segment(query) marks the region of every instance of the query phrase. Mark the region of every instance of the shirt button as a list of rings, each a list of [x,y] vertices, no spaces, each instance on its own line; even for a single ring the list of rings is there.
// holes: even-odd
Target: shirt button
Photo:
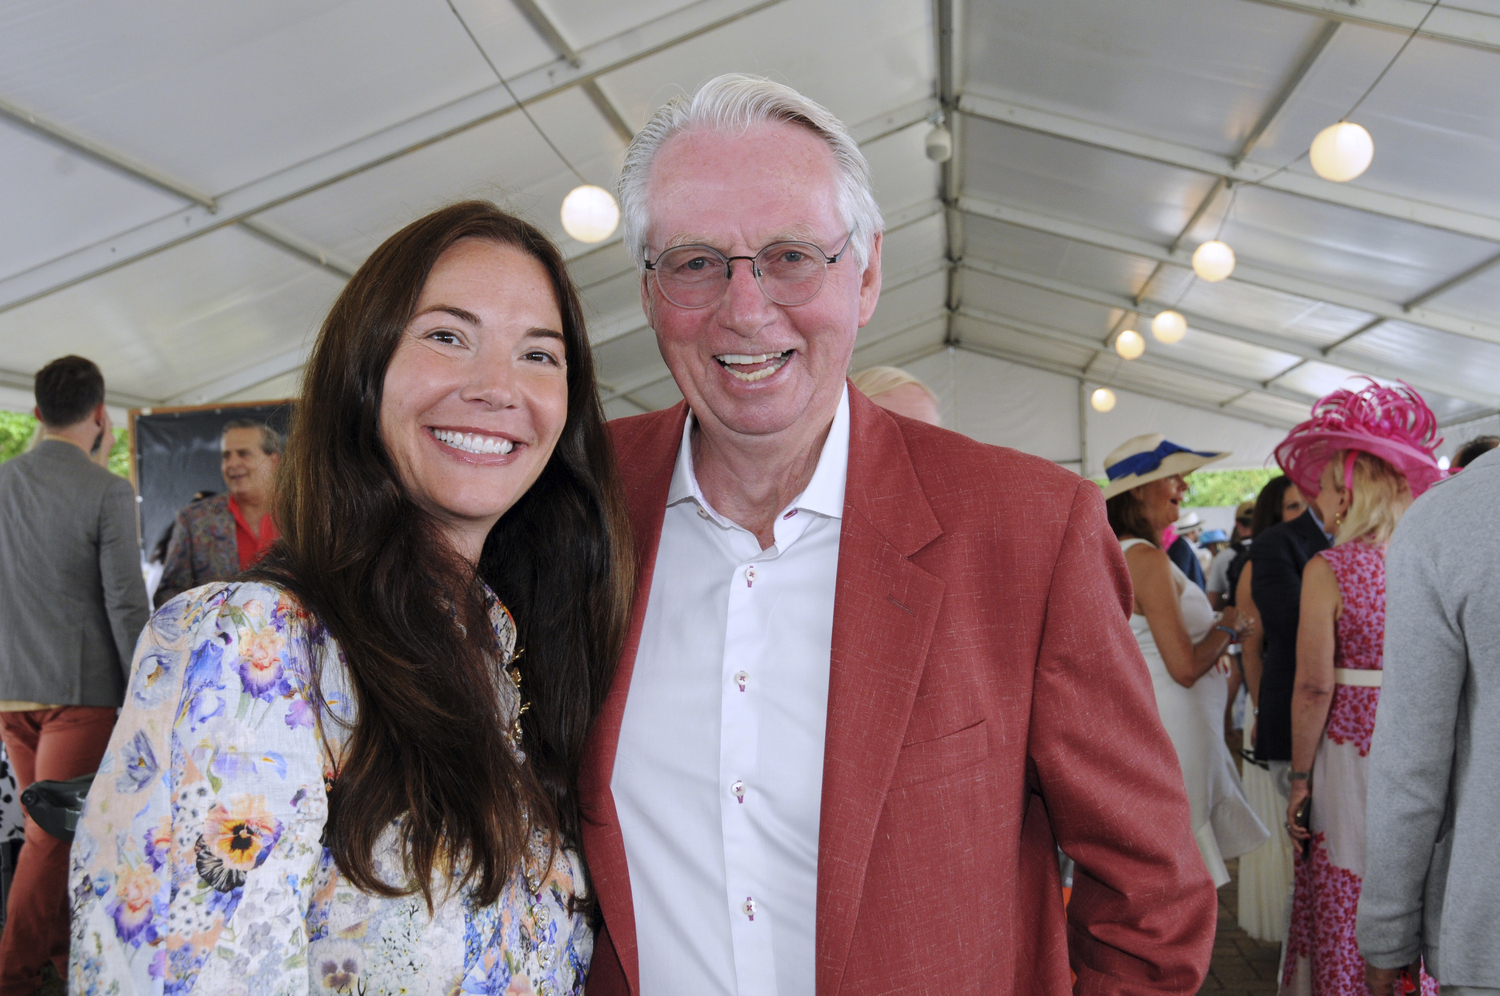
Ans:
[[[747,587],[753,586],[753,584],[757,578],[758,574],[756,567],[752,565],[745,568],[745,576],[747,583]]]
[[[741,907],[743,912],[751,922],[754,920],[754,915],[756,911],[756,905],[753,897],[747,896]]]
[[[783,515],[783,520],[789,519],[793,517],[797,514],[798,510],[794,508]]]
[[[740,804],[743,804],[745,793],[745,786],[743,780],[735,780],[731,786],[731,791],[737,799]]]
[[[702,518],[706,520],[711,518],[711,517],[708,511],[700,505],[697,508],[697,514]]]
[[[749,675],[745,670],[739,670],[733,677],[741,692],[746,691]]]

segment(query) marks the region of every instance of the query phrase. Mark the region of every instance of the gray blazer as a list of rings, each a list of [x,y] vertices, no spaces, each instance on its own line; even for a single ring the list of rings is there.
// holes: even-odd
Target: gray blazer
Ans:
[[[1356,930],[1361,953],[1370,964],[1384,969],[1409,964],[1423,954],[1428,972],[1449,986],[1500,988],[1500,850],[1495,843],[1500,821],[1500,555],[1500,451],[1496,449],[1423,495],[1402,518],[1387,555],[1387,610],[1383,682],[1370,758],[1365,871]]]
[[[134,493],[130,483],[93,463],[81,449],[67,442],[51,440],[0,465],[0,607],[0,699],[63,705],[120,707],[137,638],[148,620],[149,608],[141,570]]]

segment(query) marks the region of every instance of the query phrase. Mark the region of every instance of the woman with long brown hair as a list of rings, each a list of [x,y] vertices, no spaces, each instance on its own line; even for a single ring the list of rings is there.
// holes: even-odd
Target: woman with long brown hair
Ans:
[[[443,208],[396,233],[367,260],[334,304],[312,352],[279,486],[277,515],[284,537],[247,577],[186,591],[159,611],[139,643],[129,696],[82,818],[74,853],[72,991],[168,992],[581,993],[592,949],[591,900],[580,858],[576,779],[584,736],[607,687],[625,623],[633,562],[576,291],[554,246],[537,229],[480,201]]]

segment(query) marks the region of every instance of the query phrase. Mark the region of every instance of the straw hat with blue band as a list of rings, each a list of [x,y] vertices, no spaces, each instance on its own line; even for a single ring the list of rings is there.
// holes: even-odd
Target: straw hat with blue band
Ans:
[[[1135,437],[1120,445],[1105,458],[1104,465],[1109,482],[1103,490],[1103,496],[1107,499],[1140,485],[1164,478],[1187,474],[1207,464],[1228,457],[1231,452],[1194,451],[1169,441],[1161,433]]]

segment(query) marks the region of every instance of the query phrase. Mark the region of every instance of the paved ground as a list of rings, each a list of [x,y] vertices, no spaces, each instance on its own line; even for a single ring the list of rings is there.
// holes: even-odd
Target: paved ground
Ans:
[[[1210,974],[1199,994],[1223,994],[1227,996],[1274,996],[1277,992],[1276,975],[1279,957],[1279,944],[1259,942],[1249,937],[1237,924],[1237,861],[1228,861],[1232,881],[1219,889],[1219,922]]]

